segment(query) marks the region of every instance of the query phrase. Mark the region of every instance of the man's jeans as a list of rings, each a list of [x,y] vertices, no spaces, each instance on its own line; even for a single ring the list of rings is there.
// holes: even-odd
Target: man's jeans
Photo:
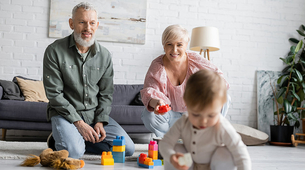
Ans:
[[[110,118],[107,126],[103,126],[106,132],[106,138],[102,142],[93,144],[93,143],[85,141],[74,124],[72,124],[64,118],[61,115],[51,117],[52,129],[53,137],[55,141],[55,146],[56,150],[61,150],[65,149],[65,150],[69,151],[69,157],[79,159],[84,155],[85,151],[96,154],[101,155],[103,151],[111,151],[112,145],[112,141],[118,136],[125,136],[125,149],[126,147],[125,154],[126,156],[130,156],[134,153],[135,149],[134,143],[128,135],[124,130],[117,122]],[[91,125],[92,127],[95,125]]]
[[[183,114],[184,113],[178,112],[170,111],[163,115],[157,115],[153,113],[155,112],[150,112],[145,108],[144,107],[141,118],[146,128],[153,133],[158,137],[163,137],[165,134],[173,125]],[[227,101],[224,105],[221,111],[221,114],[225,117],[228,111],[231,100],[231,99],[229,95],[227,95]]]

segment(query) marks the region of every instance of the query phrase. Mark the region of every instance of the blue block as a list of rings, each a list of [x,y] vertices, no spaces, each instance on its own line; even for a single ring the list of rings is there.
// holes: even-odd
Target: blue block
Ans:
[[[154,164],[154,166],[162,166],[162,161],[159,159],[155,160],[153,160]]]
[[[150,169],[153,169],[155,167],[153,166],[149,165],[151,166],[139,163],[139,166],[142,167]]]
[[[115,163],[124,163],[125,161],[125,151],[123,152],[112,152],[113,158]]]
[[[119,137],[121,136],[116,136],[116,139],[113,140],[113,145],[116,146],[121,146],[125,145],[125,137],[123,136]]]

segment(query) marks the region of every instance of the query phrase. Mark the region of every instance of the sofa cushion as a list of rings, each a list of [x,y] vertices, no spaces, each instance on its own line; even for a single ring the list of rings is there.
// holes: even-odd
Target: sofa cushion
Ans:
[[[3,89],[3,99],[16,100],[24,100],[24,97],[23,97],[19,88],[18,85],[13,82],[4,80],[0,80],[0,85]]]
[[[110,117],[117,121],[120,125],[125,124],[143,125],[143,121],[141,119],[141,114],[144,109],[144,106],[140,106],[122,105],[112,105],[112,109],[110,115]]]
[[[42,102],[49,102],[49,101],[46,96],[44,88],[43,83],[44,82],[40,81],[27,80],[20,78],[16,77],[19,86],[25,98],[25,101]]]
[[[2,99],[3,93],[3,89],[1,85],[0,87],[0,100]]]
[[[115,85],[114,86],[113,103],[113,105],[130,105],[134,99],[135,97],[143,87],[143,84],[133,85],[121,85],[117,84]]]
[[[8,100],[0,100],[0,119],[3,120],[14,120],[18,121],[18,120],[22,121],[39,122],[47,122],[46,115],[47,107],[47,103],[41,102],[30,102],[26,101]]]

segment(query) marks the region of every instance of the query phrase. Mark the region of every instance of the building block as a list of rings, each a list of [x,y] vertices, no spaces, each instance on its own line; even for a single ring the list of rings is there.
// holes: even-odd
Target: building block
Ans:
[[[149,146],[148,150],[151,150],[158,151],[158,145],[156,141],[150,141],[149,145],[147,146]]]
[[[151,158],[146,158],[144,161],[145,166],[146,165],[153,166],[154,164],[154,163]]]
[[[154,168],[154,162],[152,162],[152,159],[147,157],[147,155],[143,153],[142,153],[138,156],[137,161],[138,166],[145,168],[152,169]]]
[[[165,105],[159,106],[159,110],[158,111],[159,113],[163,113],[167,112],[171,110],[171,107],[167,104]]]
[[[125,137],[123,136],[119,137],[121,136],[116,136],[116,139],[113,140],[113,146],[121,146],[125,145]]]
[[[162,161],[159,159],[155,160],[153,160],[154,166],[162,166]]]
[[[158,158],[158,151],[150,150],[148,150],[148,157],[154,159],[152,160],[157,160]]]
[[[125,151],[125,145],[121,146],[115,146],[115,144],[112,148],[112,151],[115,152],[121,152]]]
[[[180,166],[186,165],[187,167],[191,167],[192,163],[193,163],[192,158],[190,153],[185,153],[184,155],[178,158],[178,162]]]
[[[112,152],[113,158],[115,163],[124,163],[125,161],[125,151],[121,152]]]
[[[147,157],[147,155],[143,153],[141,153],[138,157],[137,162],[143,164],[144,164],[144,161]]]
[[[108,152],[104,152],[106,151],[102,152],[101,159],[101,165],[114,165],[114,161],[112,153],[110,151]]]

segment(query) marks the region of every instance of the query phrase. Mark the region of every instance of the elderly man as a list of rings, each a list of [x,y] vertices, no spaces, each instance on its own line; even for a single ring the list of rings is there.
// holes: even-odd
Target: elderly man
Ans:
[[[43,80],[46,93],[49,102],[47,112],[47,118],[52,122],[52,133],[48,140],[48,144],[51,144],[52,137],[55,144],[55,150],[67,149],[70,153],[69,157],[76,158],[82,157],[85,151],[93,153],[100,154],[104,151],[110,151],[112,147],[112,141],[118,136],[124,136],[126,143],[126,156],[134,154],[134,143],[120,125],[108,116],[110,115],[113,91],[113,68],[111,55],[109,51],[95,40],[95,33],[99,24],[97,11],[91,4],[82,2],[74,7],[72,12],[72,16],[69,20],[70,28],[75,31],[70,35],[62,39],[57,40],[48,46],[44,54],[43,69]]]

